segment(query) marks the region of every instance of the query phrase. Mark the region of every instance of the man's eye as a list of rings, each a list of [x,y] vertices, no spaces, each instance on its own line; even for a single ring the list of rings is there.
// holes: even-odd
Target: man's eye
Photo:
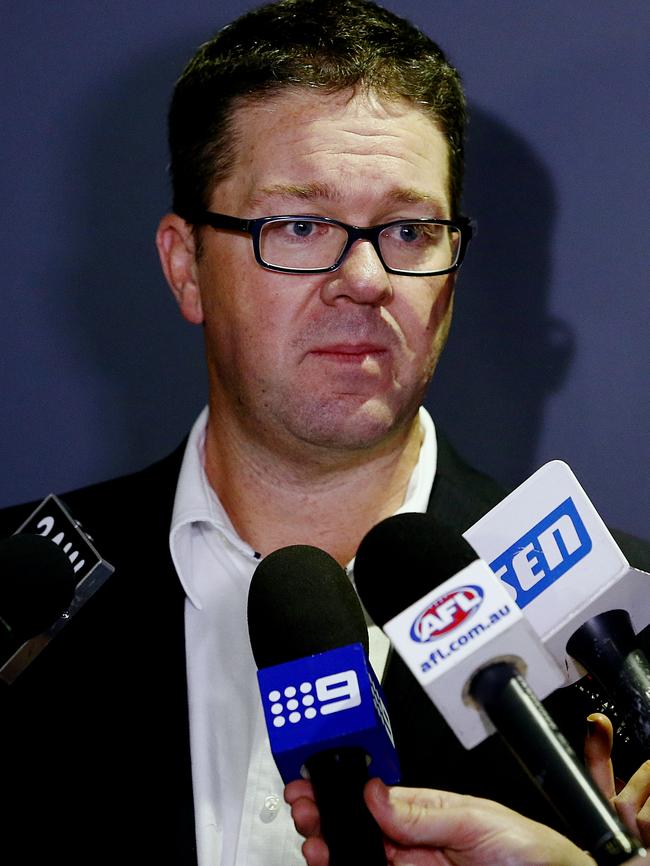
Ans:
[[[422,237],[422,231],[419,226],[411,225],[401,225],[399,229],[400,240],[407,242],[415,241]]]
[[[411,224],[402,224],[394,228],[393,239],[397,242],[404,243],[408,245],[416,243],[428,246],[438,244],[443,240],[446,235],[446,231],[444,227],[438,224],[420,223],[415,223]]]
[[[304,221],[297,221],[295,222],[288,223],[288,228],[291,233],[298,237],[302,238],[310,236],[314,230],[315,226],[314,222]]]

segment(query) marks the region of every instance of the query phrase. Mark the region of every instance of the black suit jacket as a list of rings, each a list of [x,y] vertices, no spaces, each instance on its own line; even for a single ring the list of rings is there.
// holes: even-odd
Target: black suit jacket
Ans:
[[[169,554],[168,535],[174,497],[184,444],[167,458],[140,472],[70,493],[61,497],[116,572],[32,665],[3,694],[3,774],[11,802],[3,829],[5,849],[13,837],[20,863],[39,864],[56,853],[68,863],[159,863],[192,866],[196,863],[189,749],[184,644],[184,596]],[[443,788],[495,798],[530,816],[565,829],[496,736],[466,753],[399,659],[392,657],[386,673],[385,689],[406,784]],[[440,436],[438,468],[429,506],[430,512],[463,531],[505,496],[500,486],[465,465]],[[548,703],[576,743],[582,739],[585,714],[600,705],[590,689],[571,688],[557,693]],[[633,564],[650,571],[650,546],[619,535],[619,541]],[[33,504],[0,511],[0,537],[11,534],[34,508]]]

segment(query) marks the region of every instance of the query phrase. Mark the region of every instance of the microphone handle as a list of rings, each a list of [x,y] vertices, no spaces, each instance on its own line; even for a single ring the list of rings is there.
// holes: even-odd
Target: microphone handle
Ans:
[[[365,752],[359,748],[342,748],[322,751],[312,756],[306,762],[320,814],[321,833],[328,846],[330,866],[386,866],[387,862],[384,848],[382,832],[368,809],[363,797],[363,791],[368,778],[367,762]]]
[[[635,854],[644,852],[641,843],[629,835],[579,760],[568,742],[543,706],[513,665],[507,662],[497,662],[477,672],[472,678],[469,689],[470,695],[483,709],[496,729],[540,790],[574,833],[579,835],[599,866],[612,866],[625,863]]]
[[[624,610],[611,610],[591,618],[575,631],[567,644],[567,652],[582,665],[608,695],[614,698],[618,709],[625,718],[627,731],[638,744],[641,755],[650,754],[650,663],[642,650],[637,647],[629,612]]]

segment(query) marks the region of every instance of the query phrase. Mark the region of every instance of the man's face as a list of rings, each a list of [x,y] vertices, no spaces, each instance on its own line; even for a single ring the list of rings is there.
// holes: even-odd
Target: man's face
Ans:
[[[409,428],[443,346],[450,321],[453,277],[415,277],[387,275],[369,241],[357,241],[337,271],[323,274],[286,274],[265,270],[256,263],[250,236],[203,228],[202,251],[194,267],[200,292],[200,315],[204,321],[212,404],[220,418],[277,450],[311,446],[346,451],[377,446]],[[232,174],[214,188],[209,209],[242,218],[289,214],[322,215],[362,227],[410,217],[449,217],[447,144],[428,116],[406,103],[387,103],[374,96],[345,94],[326,95],[298,90],[237,110],[235,118],[237,156]]]

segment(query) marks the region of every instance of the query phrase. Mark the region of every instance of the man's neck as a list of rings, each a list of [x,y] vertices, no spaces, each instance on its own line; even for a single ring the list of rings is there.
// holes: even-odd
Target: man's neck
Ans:
[[[206,431],[205,466],[207,477],[241,538],[263,555],[290,544],[309,544],[326,550],[344,566],[352,559],[364,534],[380,520],[392,514],[403,503],[413,469],[417,463],[422,435],[417,415],[407,429],[386,442],[359,455],[342,454],[337,457],[311,454],[311,459],[288,457],[232,435],[211,420]]]

